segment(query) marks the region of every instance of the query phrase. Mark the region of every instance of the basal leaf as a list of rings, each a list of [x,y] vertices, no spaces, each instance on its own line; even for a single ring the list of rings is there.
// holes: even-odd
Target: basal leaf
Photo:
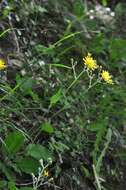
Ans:
[[[10,154],[12,155],[19,151],[22,146],[24,142],[24,137],[22,133],[18,131],[13,132],[9,133],[9,135],[5,138],[5,142],[4,140],[6,146],[5,147],[6,151]]]
[[[38,160],[42,159],[46,160],[51,157],[51,155],[48,149],[45,147],[39,144],[29,144],[27,148],[27,155],[32,157]]]
[[[30,157],[26,157],[24,158],[18,159],[16,162],[17,165],[20,169],[22,171],[29,174],[34,173],[36,173],[38,171],[39,163],[36,159]]]

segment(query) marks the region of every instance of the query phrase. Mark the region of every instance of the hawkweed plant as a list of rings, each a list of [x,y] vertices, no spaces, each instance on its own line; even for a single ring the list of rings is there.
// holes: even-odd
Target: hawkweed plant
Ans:
[[[71,63],[72,64],[71,68],[73,71],[74,79],[72,83],[67,87],[65,91],[65,95],[67,95],[69,91],[72,87],[76,85],[77,81],[83,76],[81,75],[87,74],[88,78],[89,78],[89,82],[88,86],[85,91],[84,93],[85,95],[88,91],[99,83],[105,82],[106,83],[110,85],[114,84],[113,79],[112,81],[112,76],[110,74],[107,70],[103,70],[102,66],[97,64],[97,62],[89,52],[83,59],[83,64],[84,66],[82,71],[77,75],[76,72],[76,68],[77,62],[74,62],[72,58]],[[61,89],[59,93],[59,90],[52,98],[56,99],[55,105],[62,97],[61,93]],[[53,118],[54,117],[65,109],[65,106],[64,106],[54,114],[53,115],[51,118]],[[49,112],[52,106],[51,102],[48,109],[48,113]],[[95,79],[96,77],[97,75],[97,79]]]
[[[87,74],[89,78],[89,85],[86,91],[86,92],[91,88],[96,85],[96,84],[101,82],[104,81],[109,84],[113,84],[113,82],[112,77],[108,71],[104,70],[102,70],[102,66],[100,66],[98,65],[96,60],[92,57],[91,53],[88,53],[87,56],[86,56],[83,58],[84,68],[78,76],[76,75],[75,68],[72,62],[72,66],[74,73],[74,78],[75,78],[74,80],[67,89],[66,92],[67,93],[75,84],[84,73],[88,73]],[[98,75],[97,79],[93,84],[92,81],[95,76],[94,71],[97,70],[98,70]]]
[[[38,169],[38,174],[36,177],[34,173],[30,174],[32,175],[33,185],[33,189],[36,190],[41,186],[48,185],[53,181],[53,180],[52,176],[51,178],[48,170],[49,165],[53,164],[52,163],[52,159],[50,158],[48,158],[48,162],[45,166],[44,163],[43,159],[41,159],[39,160],[40,164],[40,167]]]

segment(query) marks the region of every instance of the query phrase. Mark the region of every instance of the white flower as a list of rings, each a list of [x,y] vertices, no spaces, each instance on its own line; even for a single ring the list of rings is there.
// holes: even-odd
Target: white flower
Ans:
[[[93,13],[94,13],[94,9],[93,11],[92,9],[88,12]]]
[[[106,11],[109,12],[112,10],[108,7],[106,7]]]
[[[109,14],[113,17],[116,15],[114,14],[116,13],[112,12]]]
[[[24,69],[21,70],[21,74],[23,77],[26,73],[26,70]]]
[[[39,63],[40,67],[41,66],[45,65],[45,62],[40,60]]]
[[[88,17],[92,20],[95,18],[93,17],[95,16],[91,15]]]

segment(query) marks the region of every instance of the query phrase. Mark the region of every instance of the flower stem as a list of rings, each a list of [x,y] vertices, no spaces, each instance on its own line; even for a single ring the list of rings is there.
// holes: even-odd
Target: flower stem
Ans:
[[[84,69],[76,78],[70,85],[66,90],[66,93],[73,87],[78,80],[83,74],[85,71]]]

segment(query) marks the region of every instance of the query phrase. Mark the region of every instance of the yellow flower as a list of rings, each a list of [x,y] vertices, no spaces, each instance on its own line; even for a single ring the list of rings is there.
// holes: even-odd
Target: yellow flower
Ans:
[[[4,60],[2,59],[0,59],[0,70],[2,70],[6,68],[6,65]]]
[[[97,69],[98,67],[97,62],[96,64],[96,60],[93,59],[90,53],[88,53],[88,55],[84,58],[83,59],[85,65],[88,69],[93,70]]]
[[[101,74],[102,79],[107,83],[112,84],[113,84],[112,76],[110,75],[108,71],[104,70],[103,70]]]
[[[44,176],[47,177],[49,176],[49,172],[46,170],[44,170]]]

